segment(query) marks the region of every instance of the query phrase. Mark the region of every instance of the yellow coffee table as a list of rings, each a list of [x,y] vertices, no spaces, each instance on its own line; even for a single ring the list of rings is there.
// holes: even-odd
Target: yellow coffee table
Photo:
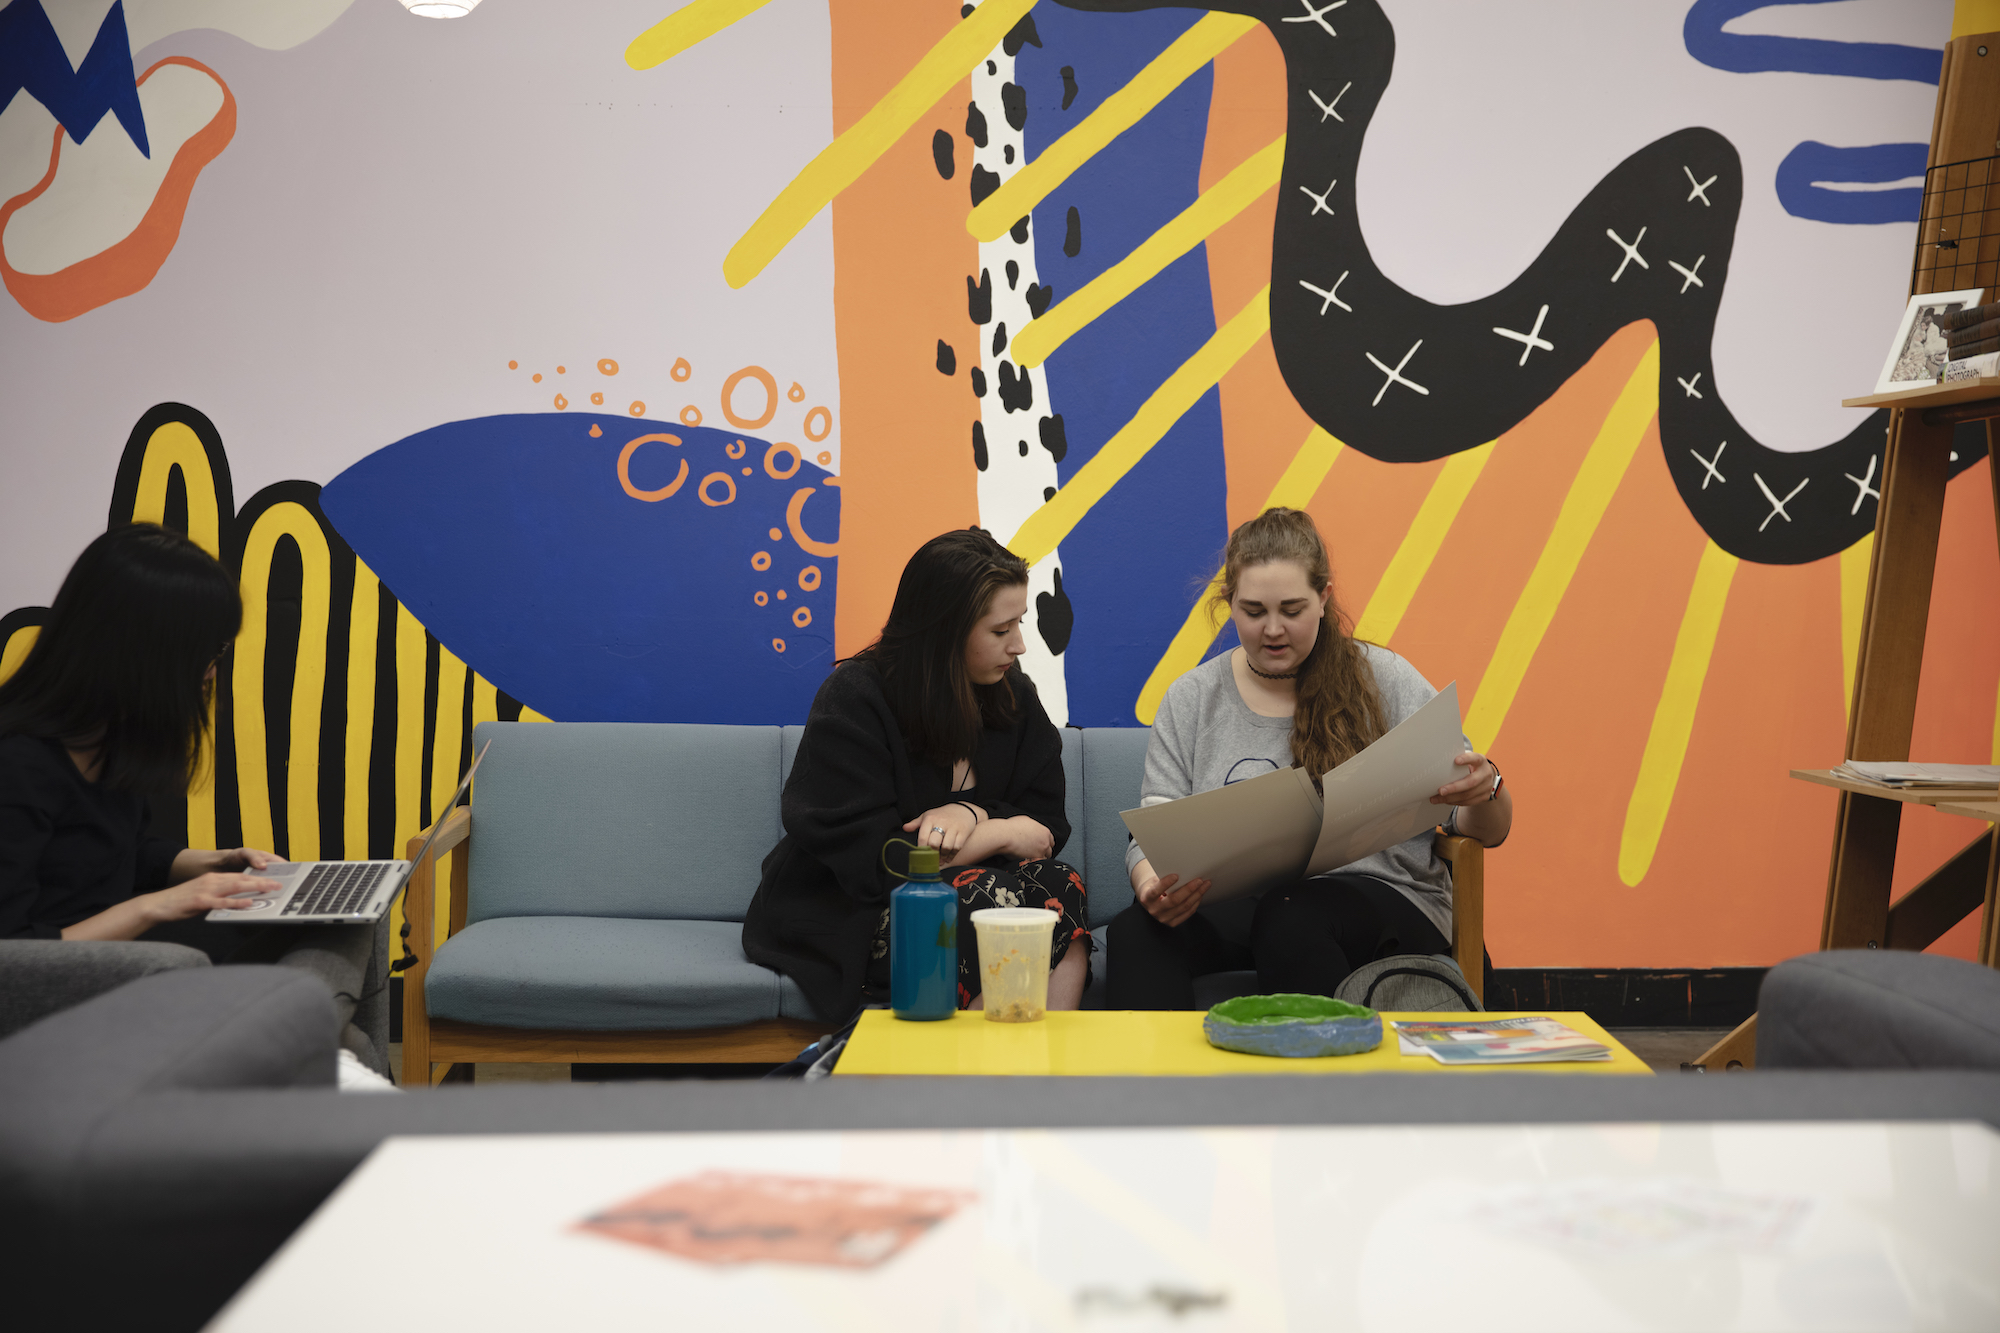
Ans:
[[[1357,1055],[1306,1059],[1263,1058],[1210,1047],[1201,1031],[1205,1011],[1051,1011],[1043,1022],[1009,1025],[986,1020],[982,1012],[961,1012],[949,1019],[931,1022],[898,1021],[887,1009],[866,1011],[834,1070],[839,1075],[1231,1075],[1238,1074],[1441,1073],[1650,1074],[1652,1070],[1582,1012],[1383,1013],[1386,1020],[1445,1021],[1460,1018],[1491,1019],[1534,1015],[1554,1018],[1611,1048],[1611,1060],[1448,1069],[1426,1056],[1403,1057],[1390,1030],[1375,1050]]]

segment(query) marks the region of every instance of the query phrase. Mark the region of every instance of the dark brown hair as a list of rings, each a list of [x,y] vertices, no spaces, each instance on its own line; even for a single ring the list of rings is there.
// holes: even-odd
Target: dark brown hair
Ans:
[[[1334,595],[1327,597],[1315,646],[1303,661],[1296,677],[1297,705],[1290,739],[1294,762],[1317,783],[1324,774],[1369,745],[1387,730],[1386,715],[1374,676]],[[1289,508],[1272,508],[1235,529],[1224,553],[1221,585],[1211,601],[1226,609],[1234,600],[1244,569],[1281,560],[1299,565],[1316,593],[1331,588],[1331,567],[1324,542],[1308,514]]]
[[[107,788],[167,795],[186,793],[196,775],[208,730],[210,690],[205,670],[229,648],[240,627],[242,608],[235,581],[219,562],[185,536],[149,523],[113,528],[87,545],[65,578],[33,646],[17,672],[0,686],[0,733],[46,737],[76,748],[99,748],[101,781]]]
[[[974,685],[965,667],[965,643],[1002,588],[1027,584],[1030,566],[979,528],[944,533],[920,546],[903,571],[887,623],[878,639],[855,657],[876,664],[912,755],[948,766],[971,755],[981,728],[1004,729],[1016,720],[1016,703],[1008,675],[992,686]]]

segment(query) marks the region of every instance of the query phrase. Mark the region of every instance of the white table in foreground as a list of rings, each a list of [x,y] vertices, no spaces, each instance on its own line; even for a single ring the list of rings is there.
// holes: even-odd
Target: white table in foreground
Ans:
[[[822,1329],[1397,1330],[2000,1329],[2000,1134],[1962,1122],[1665,1124],[407,1137],[385,1141],[210,1325],[228,1333],[349,1333],[390,1317],[401,1327],[496,1330]],[[632,1216],[635,1197],[712,1171],[822,1181],[889,1186],[873,1199],[955,1199],[928,1228],[840,1232],[839,1247],[863,1266],[815,1262],[707,1262],[578,1228],[591,1216]],[[644,1224],[673,1224],[691,1246],[765,1243],[808,1215],[691,1215],[653,1201]]]

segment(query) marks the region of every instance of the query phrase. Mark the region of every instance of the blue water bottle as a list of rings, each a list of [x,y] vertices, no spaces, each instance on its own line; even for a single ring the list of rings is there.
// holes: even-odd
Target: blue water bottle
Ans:
[[[890,904],[891,1005],[896,1019],[930,1021],[947,1019],[956,1012],[957,939],[959,900],[955,889],[940,882],[938,849],[917,847],[909,851],[907,882],[893,891]]]

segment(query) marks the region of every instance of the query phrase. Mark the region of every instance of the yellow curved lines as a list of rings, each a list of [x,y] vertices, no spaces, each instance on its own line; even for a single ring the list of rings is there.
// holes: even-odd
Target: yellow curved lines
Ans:
[[[811,554],[826,557],[838,556],[840,542],[822,542],[814,540],[805,532],[802,522],[802,514],[805,503],[817,488],[804,487],[796,490],[787,505],[786,518],[788,532],[795,543],[803,550]]]
[[[1183,256],[1279,183],[1286,138],[1281,135],[1198,196],[1190,206],[1146,239],[1128,255],[1022,330],[1010,346],[1015,359],[1023,368],[1039,365],[1071,336]]]
[[[10,635],[4,645],[0,645],[0,683],[10,678],[23,662],[39,636],[40,626],[22,626]]]
[[[1852,699],[1871,562],[1874,533],[1870,532],[1838,555],[1840,583],[1840,624],[1843,682],[1842,701],[1846,716],[1851,719]],[[1996,718],[1996,737],[2000,737],[2000,718]]]
[[[641,71],[653,68],[721,31],[764,6],[770,0],[692,0],[635,38],[625,50],[624,59],[632,69]]]
[[[995,241],[1094,155],[1137,122],[1224,49],[1260,25],[1255,19],[1212,12],[1194,24],[1122,87],[1113,93],[1071,130],[1043,151],[968,214],[967,230],[981,242]]]
[[[205,449],[191,427],[180,421],[168,421],[156,429],[147,442],[131,521],[163,523],[169,480],[172,469],[180,468],[187,497],[188,536],[212,556],[220,557],[220,519],[213,475]]]
[[[987,0],[934,45],[881,100],[816,156],[774,200],[729,251],[723,266],[725,280],[735,289],[749,283],[836,196],[864,172],[943,97],[956,87],[1034,4],[1036,0]]]
[[[1135,715],[1141,724],[1151,726],[1168,686],[1199,663],[1220,630],[1220,619],[1211,613],[1210,598],[1219,589],[1222,571],[1218,569],[1189,611],[1183,623],[1144,684],[1135,704]],[[1258,512],[1275,507],[1304,508],[1311,500],[1345,445],[1322,429],[1315,426],[1273,488]]]
[[[1626,887],[1637,887],[1650,869],[1675,793],[1738,559],[1709,541],[1704,548],[1676,638],[1622,828],[1618,856],[1618,875]]]
[[[1466,733],[1477,750],[1484,751],[1492,746],[1531,663],[1582,558],[1658,407],[1659,345],[1652,341],[1605,419],[1567,493],[1552,530],[1498,640],[1466,716]]]
[[[267,760],[264,672],[268,635],[268,585],[276,544],[287,537],[297,546],[303,567],[302,609],[293,682],[287,765],[284,780],[289,831],[283,854],[293,860],[317,859],[319,852],[318,782],[320,725],[325,683],[331,576],[329,548],[316,518],[298,503],[278,502],[257,518],[246,540],[241,569],[245,619],[233,652],[234,741],[244,845],[275,849]]]
[[[345,747],[345,784],[343,808],[343,855],[348,858],[366,857],[368,850],[369,773],[373,740],[380,603],[380,579],[356,556],[350,609]]]
[[[1452,456],[1437,476],[1370,597],[1353,631],[1354,637],[1387,646],[1435,560],[1445,538],[1498,442],[1491,442]]]
[[[1138,410],[1054,496],[1030,514],[1008,543],[1010,549],[1033,565],[1051,553],[1085,515],[1269,330],[1268,283],[1155,390]]]

